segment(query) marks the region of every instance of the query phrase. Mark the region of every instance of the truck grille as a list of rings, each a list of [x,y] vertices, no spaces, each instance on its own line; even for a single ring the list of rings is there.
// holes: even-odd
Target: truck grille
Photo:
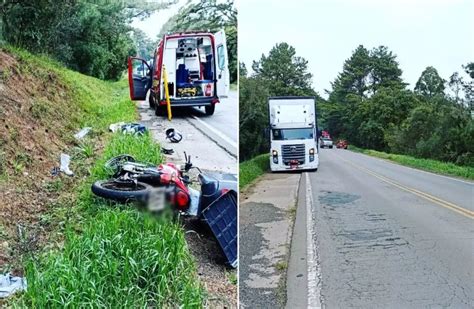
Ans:
[[[282,145],[282,157],[283,163],[286,165],[290,165],[291,160],[297,160],[300,165],[305,163],[305,145],[303,144],[295,144],[291,145]]]

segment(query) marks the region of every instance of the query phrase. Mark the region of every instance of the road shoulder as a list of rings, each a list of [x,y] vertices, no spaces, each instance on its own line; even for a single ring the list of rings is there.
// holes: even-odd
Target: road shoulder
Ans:
[[[244,308],[283,307],[286,302],[286,273],[288,265],[289,253],[292,232],[292,228],[297,198],[298,187],[301,174],[292,173],[266,174],[246,192],[240,195],[240,233],[239,237],[240,243],[240,279],[239,283],[240,295],[240,307]]]

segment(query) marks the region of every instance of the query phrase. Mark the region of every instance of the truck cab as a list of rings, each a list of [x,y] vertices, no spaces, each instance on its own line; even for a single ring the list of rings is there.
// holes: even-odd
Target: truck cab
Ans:
[[[319,165],[319,152],[317,140],[317,122],[315,112],[315,97],[298,97],[288,96],[286,97],[269,97],[269,104],[270,128],[270,167],[272,171],[305,170],[316,170]]]
[[[148,62],[143,59],[135,57],[128,57],[128,73],[131,100],[145,100],[148,91],[150,90],[149,102],[151,108],[155,108],[157,116],[165,113],[167,103],[165,93],[165,73],[167,82],[169,96],[171,107],[204,106],[207,115],[212,115],[220,98],[228,96],[230,80],[229,78],[228,59],[225,32],[222,30],[214,34],[207,32],[188,32],[165,35],[156,48],[153,60]]]

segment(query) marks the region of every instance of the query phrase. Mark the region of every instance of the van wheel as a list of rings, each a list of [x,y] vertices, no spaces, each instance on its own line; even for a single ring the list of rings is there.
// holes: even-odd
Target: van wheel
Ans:
[[[154,99],[152,93],[150,93],[149,96],[149,108],[153,109],[155,108],[155,104]]]
[[[166,106],[163,106],[159,105],[155,107],[155,115],[158,116],[165,116],[166,114]]]
[[[209,116],[214,114],[215,109],[215,105],[213,104],[211,105],[205,106],[205,109],[206,115],[210,115]]]

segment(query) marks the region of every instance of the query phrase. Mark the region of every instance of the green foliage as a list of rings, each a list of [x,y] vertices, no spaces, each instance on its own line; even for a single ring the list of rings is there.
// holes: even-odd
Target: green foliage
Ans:
[[[156,307],[201,307],[202,292],[198,282],[189,270],[194,265],[187,248],[185,239],[179,225],[168,220],[171,218],[158,218],[131,209],[117,210],[109,209],[102,211],[91,221],[86,224],[80,236],[70,229],[67,233],[64,247],[60,254],[54,253],[47,254],[40,263],[30,262],[27,267],[28,290],[23,303],[29,307],[85,307],[91,304],[98,307],[135,308],[151,306]]]
[[[135,28],[132,31],[131,37],[136,47],[136,52],[137,50],[136,56],[137,56],[146,60],[153,58],[156,45],[154,41],[149,38],[142,30]]]
[[[321,104],[320,124],[336,138],[346,138],[353,145],[377,150],[409,155],[422,158],[429,158],[464,165],[474,165],[474,150],[471,135],[474,124],[470,112],[472,108],[472,99],[468,94],[469,82],[464,81],[457,73],[453,74],[448,84],[455,96],[445,95],[445,82],[433,67],[426,68],[422,73],[413,91],[405,89],[405,85],[401,79],[401,71],[394,55],[385,47],[377,47],[370,52],[360,45],[345,63],[342,71],[335,80],[328,102]],[[466,93],[466,100],[462,98],[462,92]]]
[[[445,80],[442,79],[435,68],[430,66],[423,71],[414,88],[415,92],[424,96],[432,97],[438,95],[444,95],[445,84]]]
[[[226,34],[229,61],[230,82],[234,84],[237,80],[238,63],[237,58],[237,11],[232,0],[227,0],[224,2],[213,0],[200,0],[196,2],[189,1],[185,6],[180,9],[178,13],[170,18],[163,26],[158,36],[158,40],[168,32],[178,32],[196,30],[216,32],[224,28]]]
[[[308,72],[307,62],[304,58],[296,56],[296,52],[294,48],[286,43],[281,43],[274,46],[270,51],[268,56],[263,55],[259,61],[254,61],[252,68],[255,73],[249,77],[242,75],[245,71],[245,65],[241,63],[241,75],[239,81],[239,138],[240,142],[239,155],[239,160],[243,161],[251,158],[259,154],[269,151],[269,144],[268,137],[263,136],[268,124],[268,97],[273,96],[296,95],[316,96],[318,101],[322,101],[311,87],[311,79],[312,75]]]
[[[406,155],[394,154],[359,148],[349,144],[349,149],[356,152],[360,152],[365,154],[383,159],[389,160],[403,165],[420,169],[436,173],[454,176],[461,177],[469,179],[474,180],[474,168],[466,166],[461,166],[451,163],[441,162],[437,160],[427,159],[422,159]]]
[[[247,161],[241,162],[239,165],[239,188],[242,189],[251,183],[261,175],[269,170],[269,154],[261,154]]]
[[[170,218],[157,218],[143,212],[133,206],[116,204],[94,196],[89,188],[96,179],[104,179],[110,176],[104,167],[104,162],[114,156],[125,153],[133,155],[139,160],[156,164],[162,161],[160,148],[149,133],[139,137],[117,133],[112,135],[101,135],[107,144],[85,179],[75,177],[78,194],[67,196],[68,203],[53,203],[50,211],[41,215],[41,223],[61,226],[49,232],[56,235],[65,232],[64,238],[58,235],[60,243],[51,242],[41,253],[26,257],[27,262],[25,274],[28,280],[28,290],[9,302],[14,307],[53,308],[77,308],[94,306],[99,307],[145,307],[172,308],[176,307],[195,308],[202,307],[204,291],[199,282],[192,257],[187,247],[181,226]],[[110,123],[135,120],[136,114],[135,105],[129,100],[126,81],[106,82],[68,70],[45,57],[39,57],[11,48],[7,48],[22,64],[36,68],[36,72],[48,71],[55,77],[71,99],[70,103],[77,108],[78,122],[73,124],[93,127],[94,134],[88,138],[104,132]],[[49,192],[63,192],[69,177],[47,182],[42,189]],[[20,174],[32,159],[26,153],[15,156],[16,168]],[[83,157],[93,156],[95,139],[83,142]],[[68,133],[73,134],[78,129],[74,126]],[[73,165],[82,158],[75,158]],[[0,155],[0,166],[4,165]]]
[[[239,141],[240,145],[239,150],[239,161],[247,160],[261,153],[268,152],[269,148],[268,140],[264,135],[264,131],[268,126],[268,104],[269,90],[266,82],[259,78],[255,77],[248,78],[244,77],[240,77],[239,82]]]
[[[256,76],[267,82],[267,85],[271,85],[271,95],[279,96],[288,95],[302,95],[315,92],[311,88],[311,82],[312,74],[308,72],[308,61],[302,57],[296,56],[296,51],[293,47],[286,43],[278,43],[270,51],[268,56],[262,55],[259,61],[253,61],[252,68]]]
[[[395,55],[385,46],[380,46],[369,51],[363,45],[359,45],[354,51],[350,58],[346,60],[343,66],[343,70],[338,76],[332,84],[333,89],[329,97],[329,101],[346,104],[350,95],[361,97],[367,97],[371,94],[375,94],[380,89],[387,87],[398,89],[403,89],[405,85],[401,79],[402,70],[398,66]]]
[[[15,46],[23,48],[36,53],[44,53],[52,56],[69,67],[80,72],[103,79],[118,80],[126,67],[126,56],[134,53],[134,44],[128,33],[133,29],[128,25],[132,18],[148,16],[152,12],[169,6],[170,2],[163,2],[121,1],[117,0],[111,1],[74,0],[63,1],[43,0],[30,1],[26,4],[15,0],[5,0],[0,6],[2,33],[6,41]]]

